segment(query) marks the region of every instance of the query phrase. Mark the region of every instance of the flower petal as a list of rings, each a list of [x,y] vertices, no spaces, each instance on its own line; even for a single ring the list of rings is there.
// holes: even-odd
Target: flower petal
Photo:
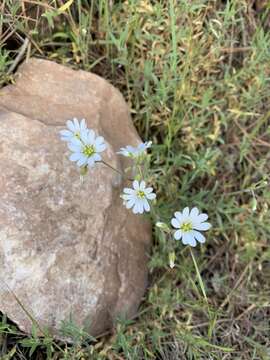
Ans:
[[[182,238],[182,242],[184,245],[188,245],[189,240],[189,236],[188,238],[187,233],[183,233]]]
[[[136,180],[134,180],[133,183],[133,187],[135,190],[139,190],[139,182]]]
[[[208,215],[205,213],[201,213],[203,214],[198,215],[196,219],[196,222],[203,222],[207,220],[208,219]]]
[[[97,161],[101,161],[102,159],[102,157],[98,154],[96,153],[92,155],[92,156],[95,162],[96,161],[97,163]]]
[[[73,121],[74,127],[76,132],[79,132],[80,130],[80,126],[79,122],[77,118],[74,118]]]
[[[81,141],[85,144],[88,144],[88,129],[84,129],[86,130],[81,130],[80,133],[80,137]]]
[[[192,234],[198,242],[203,243],[205,243],[206,240],[204,236],[199,232],[195,230],[194,231],[193,229]]]
[[[77,165],[81,167],[82,166],[87,164],[87,157],[85,155],[81,154],[81,156],[77,163]]]
[[[145,211],[148,212],[150,211],[150,206],[147,200],[145,199],[143,199],[143,206]]]
[[[87,136],[86,144],[93,145],[95,140],[95,131],[91,129],[89,131],[88,129]]]
[[[132,146],[129,146],[129,145],[125,148],[127,152],[128,151],[130,153],[134,153],[136,149]]]
[[[189,207],[185,207],[182,212],[183,217],[188,217],[189,215]]]
[[[140,202],[136,201],[134,206],[132,210],[134,214],[140,213],[139,212],[139,207],[140,209],[139,204],[139,203]]]
[[[195,247],[197,245],[195,237],[190,233],[189,236],[190,234],[190,239],[189,244],[190,246]]]
[[[135,199],[133,198],[131,199],[130,199],[125,203],[127,204],[125,204],[127,209],[129,209],[133,207],[135,203]]]
[[[152,187],[148,187],[144,189],[145,194],[149,194],[149,193],[153,192],[153,188]]]
[[[77,137],[72,137],[70,141],[70,144],[75,145],[81,147],[83,146],[82,142],[80,142],[82,141],[76,138]]]
[[[73,133],[69,130],[63,129],[65,130],[62,130],[59,132],[61,136],[68,137],[73,136]]]
[[[123,191],[125,193],[130,194],[134,194],[134,189],[128,188],[124,188]]]
[[[149,194],[145,194],[146,198],[150,200],[154,200],[156,198],[156,194],[155,193],[151,193]]]
[[[195,207],[191,209],[190,214],[191,219],[195,218],[193,219],[195,220],[199,214],[199,209],[196,207]]]
[[[92,157],[89,157],[87,162],[90,167],[93,167],[95,164],[95,160],[94,156],[90,156]]]
[[[75,132],[76,131],[74,123],[70,120],[69,119],[66,123],[67,128],[72,132]]]
[[[188,233],[183,233],[183,236],[182,241],[184,245],[189,245],[193,247],[197,246],[196,245],[196,241],[194,237],[190,232],[186,232]]]
[[[141,199],[137,199],[135,206],[137,206],[137,213],[138,213],[142,214],[144,211],[143,201]]]
[[[76,152],[76,153],[71,154],[69,157],[70,160],[73,161],[78,161],[81,157],[81,153]]]
[[[146,183],[144,182],[146,181],[142,181],[140,182],[140,186],[139,186],[141,191],[144,191]]]
[[[83,131],[87,129],[87,127],[85,119],[82,119],[80,124],[80,128],[82,132]]]
[[[120,154],[126,157],[129,157],[129,154],[127,150],[123,149],[118,152],[116,153],[119,154]]]
[[[211,228],[212,225],[211,224],[207,222],[202,222],[204,223],[197,223],[193,224],[193,228],[196,230],[205,231]]]
[[[103,143],[104,143],[104,137],[100,136],[97,136],[96,140],[95,138],[95,145],[99,145]]]
[[[140,199],[139,204],[139,209],[140,209],[139,213],[142,214],[144,211],[144,204],[143,200]]]
[[[182,221],[183,217],[182,213],[178,211],[179,212],[175,212],[174,215],[179,221]]]
[[[107,147],[108,146],[104,143],[100,143],[102,144],[95,144],[95,148],[97,152],[103,152]]]
[[[182,231],[181,230],[177,230],[176,232],[175,230],[174,236],[175,240],[180,240],[183,235]]]
[[[172,218],[171,220],[171,224],[173,227],[178,229],[180,227],[180,223],[178,219],[176,218]]]
[[[81,152],[82,146],[82,144],[79,145],[75,144],[74,144],[71,142],[68,143],[68,148],[73,152]]]
[[[136,200],[136,199],[133,194],[122,194],[121,196],[124,200],[128,201],[126,200],[131,200],[132,199]]]

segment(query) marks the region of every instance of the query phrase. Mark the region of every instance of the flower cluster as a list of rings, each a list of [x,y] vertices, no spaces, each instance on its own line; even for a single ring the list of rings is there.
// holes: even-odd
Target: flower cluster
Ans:
[[[74,162],[82,169],[81,173],[86,174],[88,167],[93,167],[96,163],[101,162],[119,173],[119,170],[115,169],[104,161],[102,159],[101,153],[105,151],[107,147],[103,137],[96,135],[95,131],[88,128],[85,119],[79,120],[75,118],[72,120],[68,120],[66,124],[67,128],[60,131],[61,139],[66,142],[71,153],[69,159]],[[210,229],[211,224],[206,222],[208,215],[204,213],[200,213],[196,206],[190,210],[187,206],[182,212],[178,211],[174,213],[174,216],[171,220],[171,226],[177,230],[172,231],[167,224],[158,221],[156,225],[168,233],[172,233],[175,240],[181,240],[184,245],[189,245],[193,247],[198,243],[205,243],[205,238],[200,232]],[[127,209],[131,209],[134,214],[141,214],[151,211],[151,202],[157,198],[152,187],[148,187],[142,176],[142,170],[138,177],[132,181],[132,187],[125,187],[121,196],[124,204]],[[131,146],[123,147],[116,153],[132,159],[136,162],[137,166],[144,160],[148,150],[151,146],[153,142],[149,141],[138,145],[137,147]],[[173,265],[175,254],[171,252],[170,257],[170,264]]]

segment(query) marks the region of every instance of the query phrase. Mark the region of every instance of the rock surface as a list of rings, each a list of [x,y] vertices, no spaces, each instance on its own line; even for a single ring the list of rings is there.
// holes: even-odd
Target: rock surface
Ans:
[[[151,240],[151,233],[148,222],[125,209],[119,196],[123,186],[122,179],[100,163],[89,172],[83,184],[80,183],[78,168],[68,160],[69,152],[64,142],[59,140],[59,133],[68,118],[86,118],[89,127],[93,128],[106,139],[108,146],[104,160],[121,169],[125,165],[114,152],[127,144],[135,145],[140,141],[130,119],[128,109],[120,93],[105,80],[91,73],[73,70],[49,61],[33,59],[19,67],[16,84],[5,87],[0,92],[0,267],[0,311],[4,313],[25,332],[31,332],[31,321],[17,301],[16,296],[43,329],[47,327],[56,338],[61,338],[61,322],[71,319],[93,335],[97,335],[112,326],[114,318],[121,314],[131,317],[135,314],[146,287],[147,271],[147,254]]]

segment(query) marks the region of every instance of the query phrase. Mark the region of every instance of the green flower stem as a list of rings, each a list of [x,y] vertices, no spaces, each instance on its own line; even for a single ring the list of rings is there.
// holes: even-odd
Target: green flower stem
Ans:
[[[114,167],[103,160],[99,161],[104,164],[104,165],[108,167],[119,174],[125,179],[130,181],[134,181],[134,179],[127,178],[123,172],[115,168]]]
[[[245,193],[251,193],[254,197],[255,195],[255,191],[262,189],[268,186],[270,184],[266,181],[259,181],[259,182],[248,188],[237,191],[226,193],[223,194],[223,196],[230,196],[239,195]]]
[[[208,330],[208,337],[211,338],[212,330],[214,329],[216,321],[216,314],[212,314],[214,313],[211,311],[209,303],[207,297],[203,281],[201,277],[199,269],[195,258],[192,250],[189,245],[189,247],[190,253],[195,267],[197,276],[199,281],[200,288],[203,294],[205,302],[207,306],[208,315],[210,320]]]
[[[143,174],[141,166],[138,164],[137,163],[137,167],[141,180],[143,179]]]
[[[137,171],[139,174],[141,180],[143,180],[147,178],[148,177],[147,174],[148,176],[147,170],[149,169],[146,169],[144,164],[142,164],[142,159],[137,159],[139,160],[135,161],[135,167]]]
[[[203,294],[205,300],[208,305],[208,301],[206,293],[202,279],[200,273],[196,260],[193,253],[192,249],[189,247],[190,252],[195,268],[196,272],[199,282],[200,287]]]

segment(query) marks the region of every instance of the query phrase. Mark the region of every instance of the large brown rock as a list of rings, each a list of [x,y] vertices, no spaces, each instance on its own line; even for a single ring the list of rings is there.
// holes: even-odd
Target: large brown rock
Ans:
[[[120,170],[127,165],[114,154],[120,147],[128,144],[137,145],[139,138],[132,124],[127,107],[120,93],[104,79],[83,71],[76,71],[49,61],[33,59],[20,67],[15,85],[8,86],[0,91],[0,267],[0,309],[25,332],[31,332],[31,320],[17,301],[16,296],[42,328],[49,328],[54,335],[61,338],[59,331],[62,321],[72,319],[77,325],[82,326],[94,336],[112,326],[113,320],[120,314],[131,316],[135,314],[146,287],[147,269],[147,254],[151,238],[149,224],[140,216],[136,216],[122,206],[120,195],[123,185],[121,177],[100,163],[89,171],[83,185],[80,181],[78,168],[68,160],[69,152],[65,143],[59,140],[59,131],[68,119],[75,117],[87,119],[88,124],[107,140],[108,148],[105,155],[105,160]]]

